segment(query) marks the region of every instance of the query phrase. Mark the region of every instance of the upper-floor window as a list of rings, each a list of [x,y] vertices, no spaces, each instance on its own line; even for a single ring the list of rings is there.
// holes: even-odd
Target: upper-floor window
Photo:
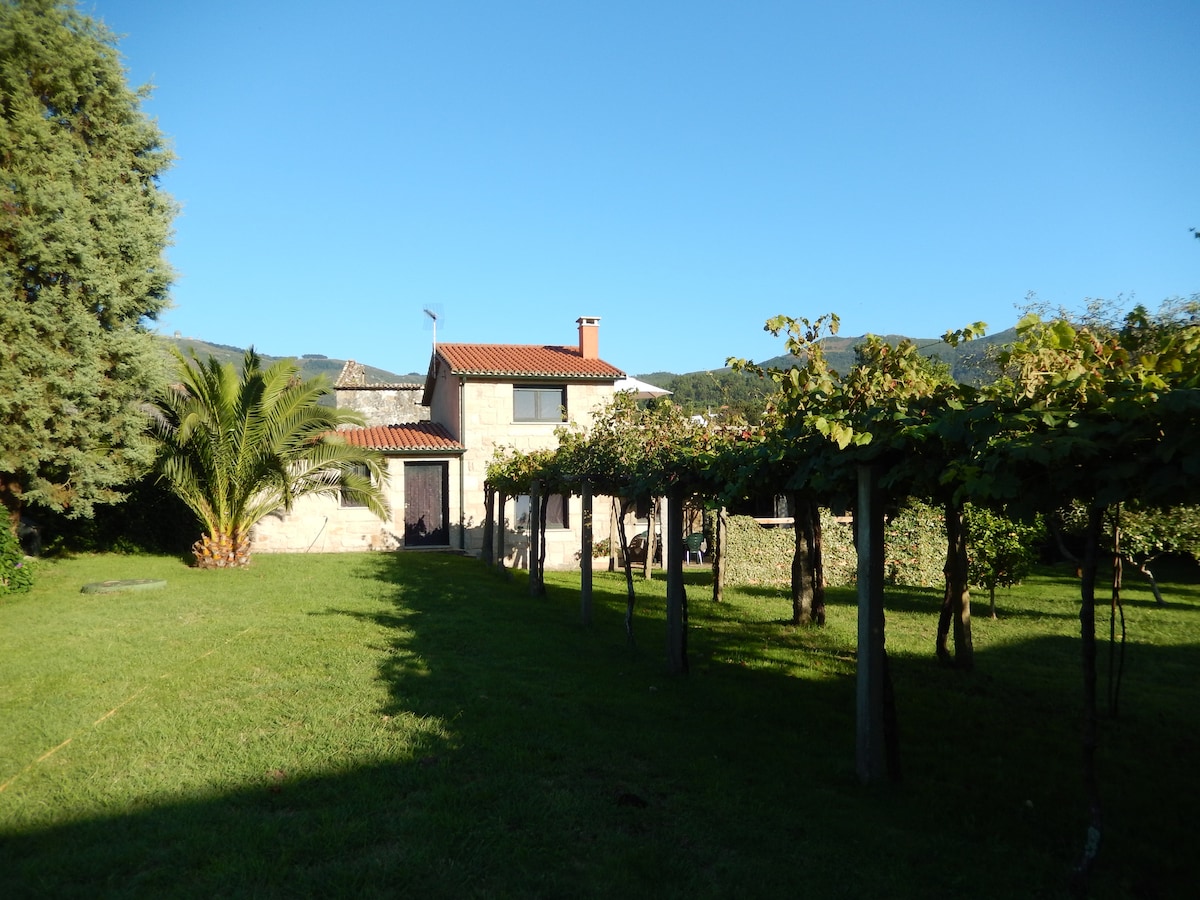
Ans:
[[[566,386],[515,385],[513,391],[513,418],[515,422],[566,422]]]

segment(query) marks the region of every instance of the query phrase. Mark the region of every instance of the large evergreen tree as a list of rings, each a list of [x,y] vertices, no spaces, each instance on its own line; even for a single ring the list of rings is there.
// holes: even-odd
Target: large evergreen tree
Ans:
[[[35,504],[81,516],[90,515],[94,504],[120,500],[120,488],[147,467],[154,456],[143,405],[155,392],[163,366],[144,323],[166,308],[172,274],[162,254],[169,241],[174,204],[157,183],[172,158],[158,129],[139,107],[145,93],[129,89],[112,33],[77,11],[74,4],[47,0],[0,0],[0,501],[14,519],[24,504]]]

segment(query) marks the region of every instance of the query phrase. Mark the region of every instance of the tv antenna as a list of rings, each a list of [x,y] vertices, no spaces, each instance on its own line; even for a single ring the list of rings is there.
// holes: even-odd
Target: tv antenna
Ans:
[[[437,326],[438,314],[426,307],[423,311],[432,321],[433,337],[433,347],[436,352],[437,345]]]

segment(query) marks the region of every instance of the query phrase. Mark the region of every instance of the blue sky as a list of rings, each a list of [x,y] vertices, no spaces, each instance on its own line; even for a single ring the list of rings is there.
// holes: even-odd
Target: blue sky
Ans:
[[[131,83],[155,86],[147,108],[179,156],[162,186],[182,205],[170,258],[180,274],[159,330],[284,355],[322,353],[402,372],[426,370],[432,334],[423,308],[439,313],[439,341],[571,344],[579,315],[600,316],[600,355],[631,373],[718,368],[729,355],[762,360],[783,351],[762,325],[772,315],[841,315],[843,335],[901,333],[927,338],[983,319],[993,332],[1013,325],[1030,291],[1048,303],[1077,307],[1088,297],[1135,299],[1150,306],[1200,290],[1200,166],[1200,94],[1194,81],[1200,5],[1193,0],[1129,2],[652,2],[309,2],[305,0],[81,0],[81,8],[118,32]]]

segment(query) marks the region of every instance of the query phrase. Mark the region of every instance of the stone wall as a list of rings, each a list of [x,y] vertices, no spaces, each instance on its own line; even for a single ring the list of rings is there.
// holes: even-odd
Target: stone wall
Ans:
[[[365,367],[352,360],[346,363],[335,384],[336,407],[356,410],[365,417],[367,426],[416,423],[430,420],[430,409],[421,405],[424,385],[416,383],[398,383],[394,384],[366,383]]]
[[[339,386],[336,390],[336,404],[338,408],[353,409],[365,417],[367,425],[379,425],[406,424],[430,420],[430,409],[421,405],[423,385],[372,385],[361,387],[349,387]]]
[[[364,507],[343,507],[335,495],[301,497],[290,511],[278,510],[264,518],[253,530],[253,552],[338,552],[399,549],[403,546],[404,524],[405,462],[447,461],[449,469],[449,519],[453,531],[459,515],[457,486],[459,463],[457,457],[390,456],[387,460],[388,481],[385,487],[385,495],[391,514],[388,520],[382,521]]]

